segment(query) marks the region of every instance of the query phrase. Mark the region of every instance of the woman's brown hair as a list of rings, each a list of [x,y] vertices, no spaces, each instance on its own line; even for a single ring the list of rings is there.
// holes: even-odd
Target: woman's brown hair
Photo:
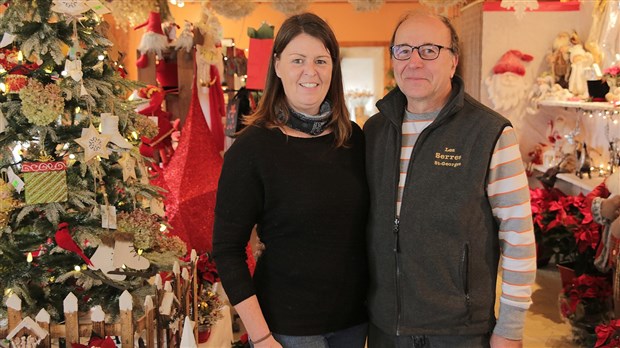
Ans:
[[[332,117],[328,126],[336,136],[336,146],[344,146],[351,134],[352,129],[344,97],[340,57],[340,48],[333,31],[325,21],[313,13],[304,13],[289,17],[284,21],[275,38],[268,70],[264,93],[255,112],[244,119],[244,124],[271,128],[282,127],[287,122],[278,119],[278,112],[284,112],[285,117],[289,117],[289,108],[281,80],[277,77],[275,69],[275,62],[289,43],[300,34],[305,33],[321,41],[330,54],[333,66],[330,86],[326,98],[330,102],[332,109]]]

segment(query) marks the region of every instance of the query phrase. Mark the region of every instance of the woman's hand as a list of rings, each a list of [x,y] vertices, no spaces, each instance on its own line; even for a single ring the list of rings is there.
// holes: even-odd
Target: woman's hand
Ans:
[[[608,220],[613,221],[617,219],[620,214],[620,195],[615,195],[612,197],[608,198],[601,201],[601,215]]]

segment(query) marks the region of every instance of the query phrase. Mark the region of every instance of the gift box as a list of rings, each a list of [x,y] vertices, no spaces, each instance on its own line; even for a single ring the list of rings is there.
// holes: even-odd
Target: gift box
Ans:
[[[66,181],[66,164],[60,160],[56,162],[24,162],[22,165],[22,171],[24,175],[25,187],[25,199],[27,204],[36,204],[56,202],[63,202],[67,200],[68,191]]]
[[[249,49],[249,54],[247,64],[247,70],[246,89],[263,90],[265,85],[265,82],[270,60],[271,53],[273,45],[273,39],[262,39],[250,38]]]

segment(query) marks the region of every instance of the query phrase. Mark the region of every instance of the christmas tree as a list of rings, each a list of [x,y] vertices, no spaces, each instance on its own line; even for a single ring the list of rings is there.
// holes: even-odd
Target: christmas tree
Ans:
[[[29,314],[44,308],[54,317],[60,317],[63,299],[72,291],[81,302],[79,307],[85,310],[99,304],[109,313],[117,309],[117,299],[125,289],[139,297],[153,291],[147,280],[159,270],[165,269],[186,252],[184,243],[167,233],[165,220],[154,212],[161,209],[158,189],[149,184],[147,167],[137,148],[139,136],[151,137],[158,133],[155,124],[135,111],[136,105],[125,97],[139,85],[122,77],[122,67],[107,53],[113,44],[106,37],[107,23],[101,19],[107,8],[99,1],[31,0],[10,1],[0,0],[5,11],[0,16],[0,90],[0,166],[4,181],[0,181],[0,288],[5,296],[15,293],[25,301],[23,311]],[[134,296],[134,304],[143,303]]]

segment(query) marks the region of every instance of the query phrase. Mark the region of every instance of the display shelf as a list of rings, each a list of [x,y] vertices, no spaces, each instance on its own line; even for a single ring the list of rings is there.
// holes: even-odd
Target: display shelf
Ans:
[[[620,106],[614,103],[608,102],[593,102],[577,101],[555,100],[543,100],[538,102],[538,106],[556,107],[573,108],[578,109],[589,110],[620,111]]]
[[[591,191],[597,186],[604,181],[605,177],[601,177],[596,171],[592,174],[592,178],[589,178],[585,173],[582,179],[573,173],[561,173],[557,174],[557,179],[567,183],[578,188],[580,192],[586,193]],[[535,165],[533,168],[537,171],[543,173],[548,169],[542,165]]]

